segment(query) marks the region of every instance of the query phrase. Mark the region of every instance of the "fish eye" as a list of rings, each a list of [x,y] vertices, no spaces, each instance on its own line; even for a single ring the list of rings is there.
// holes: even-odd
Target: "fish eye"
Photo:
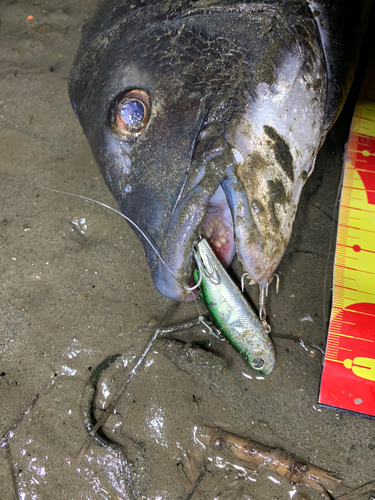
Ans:
[[[123,136],[127,136],[131,138],[138,136],[144,129],[147,125],[149,121],[151,108],[150,99],[147,93],[142,90],[138,89],[136,90],[131,90],[121,94],[114,100],[110,108],[109,116],[112,128],[118,133]]]
[[[133,99],[124,102],[120,110],[122,119],[128,126],[133,127],[138,127],[142,122],[144,118],[145,114],[145,109],[143,103],[137,100]]]

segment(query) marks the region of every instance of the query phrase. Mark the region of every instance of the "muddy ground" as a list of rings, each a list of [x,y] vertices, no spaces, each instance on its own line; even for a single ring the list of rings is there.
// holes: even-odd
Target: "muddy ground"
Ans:
[[[106,435],[120,446],[112,450],[92,444],[81,461],[76,460],[87,435],[82,412],[82,395],[90,389],[89,378],[99,364],[114,353],[122,354],[99,379],[95,400],[96,416],[126,379],[148,342],[154,328],[173,303],[155,292],[141,244],[123,219],[111,211],[79,198],[41,188],[79,194],[115,207],[68,100],[67,78],[80,38],[80,29],[97,4],[97,0],[5,1],[1,2],[0,189],[0,438],[16,422],[7,445],[0,448],[0,499],[41,499],[116,498],[192,500],[277,499],[319,499],[321,494],[305,487],[293,485],[261,466],[255,473],[224,450],[205,449],[200,438],[201,425],[216,426],[297,455],[301,459],[340,474],[346,483],[335,491],[335,496],[375,478],[375,422],[317,407],[317,402],[326,330],[322,308],[329,310],[332,258],[328,266],[327,301],[322,301],[332,220],[351,108],[347,109],[323,147],[314,173],[304,189],[291,242],[280,266],[281,290],[277,297],[272,287],[268,303],[277,355],[276,369],[266,378],[257,376],[225,341],[211,339],[211,351],[226,362],[226,371],[192,364],[187,366],[183,357],[166,357],[167,343],[159,341],[152,349],[121,397],[105,427]],[[210,340],[206,327],[168,335],[184,341]],[[195,303],[181,305],[171,323],[197,317]],[[257,291],[251,286],[248,291],[256,303]],[[232,266],[240,276],[240,265]],[[18,418],[29,408],[22,422]]]

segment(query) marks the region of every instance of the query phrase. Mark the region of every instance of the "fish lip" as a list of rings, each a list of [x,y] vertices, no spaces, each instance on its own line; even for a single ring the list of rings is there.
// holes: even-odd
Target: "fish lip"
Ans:
[[[152,279],[157,290],[166,297],[180,301],[192,301],[199,295],[197,290],[191,291],[187,289],[189,279],[192,275],[195,263],[193,248],[194,244],[201,238],[208,215],[208,205],[220,186],[223,188],[226,202],[232,218],[233,230],[231,244],[233,248],[233,254],[227,263],[229,266],[236,253],[244,269],[248,271],[246,252],[243,248],[245,244],[238,235],[235,219],[236,215],[232,198],[240,193],[243,205],[249,215],[247,222],[250,226],[255,226],[251,216],[245,191],[236,177],[232,175],[232,183],[229,174],[220,181],[213,194],[201,190],[198,181],[193,187],[180,201],[171,217],[167,230],[164,235],[162,244],[158,251],[162,257],[163,261],[154,252],[149,261]],[[185,223],[179,225],[179,217],[182,212],[189,214]],[[202,196],[198,204],[195,195]],[[232,168],[228,167],[228,174]]]
[[[193,252],[193,246],[200,238],[207,214],[207,207],[212,194],[199,189],[199,183],[197,183],[187,195],[180,200],[172,215],[167,229],[164,235],[162,244],[159,250],[164,262],[154,253],[153,258],[149,260],[152,278],[155,286],[158,291],[165,296],[174,300],[183,301],[192,301],[199,295],[197,290],[191,291],[187,290],[189,277],[192,275],[193,267],[195,263]],[[183,224],[179,224],[179,219],[183,213],[186,219]],[[200,198],[200,203],[197,203],[196,197]],[[185,201],[188,195],[189,200]]]

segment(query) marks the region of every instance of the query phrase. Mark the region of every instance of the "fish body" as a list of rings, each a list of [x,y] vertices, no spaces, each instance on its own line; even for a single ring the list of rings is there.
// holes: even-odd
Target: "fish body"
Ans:
[[[267,376],[273,370],[275,362],[275,354],[274,347],[265,327],[228,274],[205,239],[203,239],[196,245],[200,263],[199,271],[194,274],[198,283],[201,279],[200,285],[201,297],[225,337],[244,357],[253,369]]]
[[[369,10],[369,0],[266,0],[262,2],[226,0],[107,0],[83,30],[82,39],[69,79],[70,98],[106,182],[124,215],[131,219],[145,250],[155,287],[165,296],[178,300],[191,300],[195,295],[186,291],[185,286],[192,278],[193,244],[201,234],[205,236],[223,264],[228,267],[236,252],[249,276],[262,287],[270,282],[289,241],[302,187],[314,168],[315,159],[328,131],[339,114],[352,81]]]

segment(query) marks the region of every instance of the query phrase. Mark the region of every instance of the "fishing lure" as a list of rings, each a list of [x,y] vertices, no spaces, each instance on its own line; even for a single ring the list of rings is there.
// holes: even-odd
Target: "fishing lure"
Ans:
[[[228,274],[204,237],[196,244],[194,253],[198,268],[194,273],[194,279],[199,286],[201,298],[225,337],[237,351],[241,353],[253,369],[265,375],[269,374],[273,370],[275,361],[275,351],[267,329],[258,317]]]

